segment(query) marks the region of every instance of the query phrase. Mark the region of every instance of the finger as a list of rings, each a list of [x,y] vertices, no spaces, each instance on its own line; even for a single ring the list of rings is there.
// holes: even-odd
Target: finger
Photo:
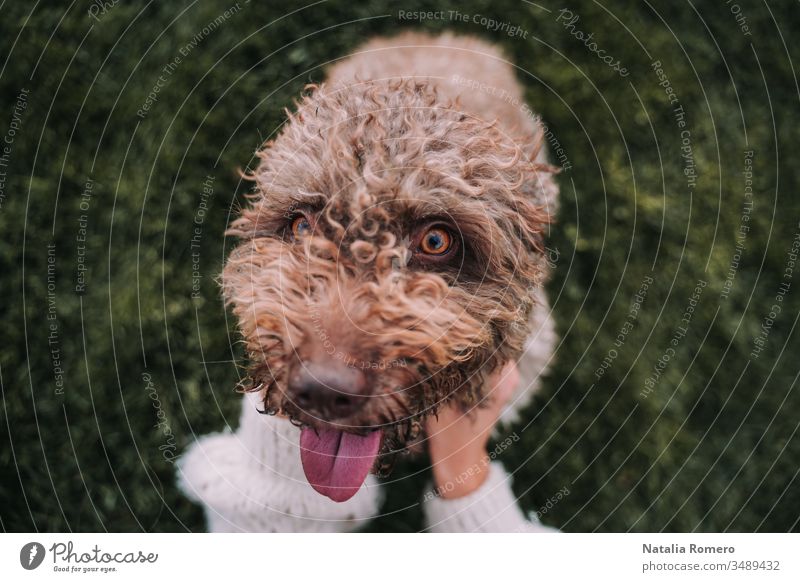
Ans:
[[[519,371],[516,362],[510,362],[499,371],[492,377],[492,387],[489,396],[491,404],[491,408],[499,408],[505,405],[514,393],[519,383],[520,377]]]

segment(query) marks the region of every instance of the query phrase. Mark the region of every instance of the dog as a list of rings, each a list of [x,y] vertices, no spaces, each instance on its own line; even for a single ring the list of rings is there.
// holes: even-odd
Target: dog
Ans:
[[[308,485],[331,502],[345,503],[359,491],[369,474],[388,475],[398,454],[424,448],[423,420],[444,405],[460,406],[466,413],[487,401],[487,378],[509,362],[517,361],[522,381],[502,420],[510,421],[528,401],[552,357],[556,336],[543,286],[551,269],[544,242],[557,210],[556,168],[547,163],[541,122],[526,105],[513,67],[496,47],[472,37],[409,33],[371,41],[331,67],[324,83],[308,86],[277,136],[257,152],[258,166],[246,175],[255,187],[227,233],[239,240],[228,258],[221,277],[224,297],[237,319],[249,363],[241,390],[251,394],[263,414],[277,416],[285,430],[299,431],[297,455]],[[209,486],[184,477],[183,488],[202,501]]]

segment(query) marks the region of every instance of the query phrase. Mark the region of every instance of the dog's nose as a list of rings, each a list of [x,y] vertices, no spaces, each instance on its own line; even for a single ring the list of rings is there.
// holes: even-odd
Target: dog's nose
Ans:
[[[328,420],[348,417],[360,409],[365,403],[368,397],[368,386],[366,376],[363,371],[340,360],[328,359],[324,361],[307,361],[298,363],[289,375],[288,390],[290,398],[298,408],[309,414]]]

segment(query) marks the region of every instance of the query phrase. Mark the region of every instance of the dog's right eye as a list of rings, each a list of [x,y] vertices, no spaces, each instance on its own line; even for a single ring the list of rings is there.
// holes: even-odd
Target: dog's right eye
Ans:
[[[299,215],[292,220],[290,227],[291,239],[296,240],[311,233],[312,228],[309,220],[303,215]]]
[[[419,249],[427,255],[438,256],[445,255],[450,249],[452,245],[452,237],[447,229],[440,227],[434,227],[425,232],[420,242]]]
[[[418,228],[411,241],[412,261],[420,266],[445,265],[457,260],[461,256],[459,253],[461,246],[453,228],[439,221],[431,221]]]

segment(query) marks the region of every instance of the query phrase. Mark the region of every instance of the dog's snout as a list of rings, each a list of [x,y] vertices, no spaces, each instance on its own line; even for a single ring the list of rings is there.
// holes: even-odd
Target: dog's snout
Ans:
[[[364,371],[339,360],[329,359],[299,362],[290,374],[288,385],[289,397],[299,409],[310,415],[327,420],[346,418],[358,411],[365,403],[368,397],[368,383]]]

